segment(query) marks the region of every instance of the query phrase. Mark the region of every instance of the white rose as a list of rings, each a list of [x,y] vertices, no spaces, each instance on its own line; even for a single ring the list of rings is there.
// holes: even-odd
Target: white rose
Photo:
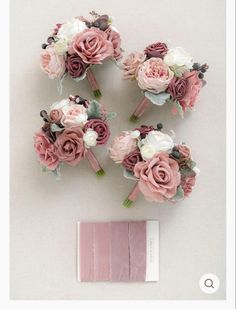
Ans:
[[[150,144],[146,143],[147,144],[143,144],[140,148],[140,151],[141,155],[144,160],[148,160],[152,158],[156,153],[156,149]]]
[[[86,24],[78,19],[74,19],[64,24],[60,27],[58,31],[57,36],[59,39],[64,38],[68,40],[69,41],[78,33],[83,31],[83,30],[87,28]]]
[[[138,138],[140,135],[140,131],[139,130],[135,130],[131,132],[131,137],[134,139]]]
[[[58,102],[58,101],[52,104],[50,109],[52,110],[55,109],[62,109],[66,107],[67,106],[69,106],[70,102],[70,100],[68,99],[64,99],[62,100]]]
[[[87,148],[91,147],[96,146],[97,142],[98,134],[97,132],[91,129],[88,129],[83,136],[83,139],[85,143],[85,145]]]
[[[68,48],[68,40],[65,38],[61,38],[61,39],[57,41],[54,45],[54,48],[57,54],[62,55],[67,52]]]
[[[193,63],[193,59],[190,54],[185,51],[182,47],[175,47],[177,48],[170,49],[163,59],[166,65],[171,66],[177,65],[178,66],[185,66],[189,68],[192,68]]]
[[[156,153],[160,152],[161,151],[167,151],[171,150],[174,146],[174,143],[172,138],[167,134],[165,134],[160,131],[150,131],[147,135],[143,142],[146,144],[150,144],[154,148]]]

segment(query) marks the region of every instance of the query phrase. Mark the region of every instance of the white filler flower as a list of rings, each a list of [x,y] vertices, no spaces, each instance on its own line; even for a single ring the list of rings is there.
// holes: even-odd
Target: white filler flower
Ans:
[[[97,132],[91,129],[88,129],[83,136],[83,139],[85,143],[86,148],[87,148],[91,147],[96,146],[97,142],[98,134]]]

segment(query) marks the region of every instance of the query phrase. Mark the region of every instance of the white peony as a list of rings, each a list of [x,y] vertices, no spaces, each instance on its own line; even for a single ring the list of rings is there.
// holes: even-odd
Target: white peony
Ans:
[[[156,151],[155,147],[154,147],[150,144],[147,143],[140,146],[140,152],[143,159],[144,160],[148,160],[152,158],[156,153]]]
[[[68,48],[68,40],[65,38],[61,38],[61,39],[57,41],[54,45],[54,48],[57,54],[62,55],[67,52]]]
[[[83,137],[84,143],[85,141],[85,145],[87,148],[91,147],[96,146],[97,142],[98,134],[97,132],[91,129],[89,129],[84,133]]]
[[[169,66],[185,66],[189,68],[192,68],[193,63],[193,59],[191,55],[185,51],[182,47],[175,47],[177,48],[170,49],[163,59],[165,64]]]
[[[56,109],[62,109],[68,106],[69,108],[70,100],[68,99],[64,99],[60,101],[58,101],[52,104],[50,108],[51,110]]]
[[[83,30],[87,28],[86,24],[78,19],[74,19],[64,24],[62,24],[58,31],[57,36],[59,39],[64,38],[68,40],[69,41],[71,41],[74,36],[78,33],[83,31]]]

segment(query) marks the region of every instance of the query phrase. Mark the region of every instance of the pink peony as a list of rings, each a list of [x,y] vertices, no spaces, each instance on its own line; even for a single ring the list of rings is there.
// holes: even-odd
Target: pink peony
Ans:
[[[79,126],[75,126],[64,130],[61,134],[59,134],[55,142],[55,147],[56,145],[57,150],[56,152],[60,160],[61,161],[65,162],[73,166],[77,165],[85,155],[85,150],[83,140],[83,134],[84,134],[82,130]]]
[[[192,109],[194,106],[199,93],[202,86],[202,82],[200,78],[199,80],[198,74],[200,74],[196,71],[190,71],[183,74],[183,79],[184,77],[187,81],[187,87],[185,96],[180,100],[179,101],[184,111],[188,110],[186,109],[188,108]]]
[[[164,152],[160,152],[151,159],[147,161],[138,162],[134,168],[134,175],[139,178],[138,185],[140,190],[148,201],[164,202],[167,199],[169,199],[176,195],[177,188],[180,183],[180,176],[178,163],[174,160],[170,158],[168,154]]]
[[[137,148],[137,143],[136,139],[132,138],[131,133],[130,131],[123,131],[122,133],[115,137],[109,149],[110,158],[116,162],[114,163],[122,163],[126,155]]]
[[[59,159],[55,152],[56,152],[56,150],[54,144],[50,142],[46,135],[45,136],[44,132],[40,131],[41,132],[36,133],[34,137],[34,147],[36,151],[39,160],[41,164],[45,166],[50,170],[55,170],[57,167],[59,163]]]
[[[193,177],[181,177],[181,183],[180,183],[184,192],[184,196],[187,197],[189,196],[192,191],[193,186],[194,187],[196,179],[196,176],[191,176]]]
[[[66,69],[64,57],[61,55],[59,55],[55,52],[53,44],[49,45],[48,45],[46,49],[42,50],[42,51],[40,55],[40,66],[43,71],[52,79],[57,78],[61,78],[63,75]]]
[[[113,47],[113,57],[116,59],[114,60],[118,60],[122,58],[121,43],[121,41],[120,34],[112,29],[111,26],[104,31],[106,32],[108,37],[106,38],[112,43]]]
[[[171,81],[174,76],[174,74],[164,62],[159,58],[150,58],[142,64],[139,67],[136,73],[136,77],[140,88],[147,91],[158,94],[159,93],[166,90]]]
[[[107,122],[101,119],[90,119],[85,125],[84,129],[85,133],[88,129],[91,129],[98,133],[97,144],[100,145],[105,144],[108,140],[110,136],[110,130]]]
[[[123,63],[124,77],[124,79],[134,79],[135,77],[135,75],[139,65],[145,61],[146,57],[144,53],[141,53],[136,52],[129,54],[126,58]]]
[[[87,110],[84,106],[80,104],[75,104],[73,103],[68,106],[63,107],[63,109],[62,110],[64,114],[63,118],[61,122],[65,127],[69,127],[78,125],[82,127],[83,127],[87,120]]]
[[[74,37],[72,42],[69,48],[69,54],[78,54],[85,63],[94,64],[101,64],[101,61],[113,55],[113,47],[112,43],[108,40],[107,35],[105,32],[93,27],[93,28],[86,29],[79,33]]]

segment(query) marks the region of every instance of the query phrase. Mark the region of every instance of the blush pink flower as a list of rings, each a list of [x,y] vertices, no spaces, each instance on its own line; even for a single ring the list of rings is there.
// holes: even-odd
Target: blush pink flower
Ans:
[[[69,127],[73,126],[78,125],[81,127],[83,127],[86,122],[88,117],[87,114],[87,110],[84,106],[80,104],[75,104],[73,103],[69,105],[62,108],[63,113],[64,115],[61,121],[61,122],[65,127]]]
[[[132,138],[131,133],[130,131],[123,131],[122,133],[115,137],[109,149],[110,158],[116,162],[114,163],[122,163],[122,162],[127,154],[128,154],[137,148],[137,143],[136,139]]]
[[[104,31],[107,33],[107,39],[112,43],[113,47],[113,57],[116,59],[114,60],[118,60],[122,58],[121,43],[121,41],[120,34],[112,29],[111,26]]]
[[[184,111],[184,113],[187,109],[188,108],[192,109],[194,106],[197,98],[202,86],[202,82],[201,79],[199,79],[198,75],[199,73],[195,71],[191,71],[193,72],[187,72],[183,74],[183,78],[187,80],[187,84],[186,93],[184,97],[179,100],[179,102],[181,105]]]
[[[139,66],[136,75],[139,87],[144,90],[146,90],[150,92],[158,94],[159,93],[166,90],[169,84],[174,76],[174,74],[164,62],[159,58],[150,58]]]
[[[59,109],[53,109],[52,111],[51,109],[50,116],[50,120],[55,123],[58,124],[60,124],[63,117],[63,112]]]
[[[40,131],[35,134],[34,139],[34,147],[36,151],[39,160],[41,164],[45,166],[50,170],[55,170],[57,167],[59,163],[59,159],[57,155],[56,154],[56,149],[53,143],[51,143],[47,137],[44,133],[45,132]]]
[[[144,62],[146,58],[145,54],[143,53],[134,52],[134,53],[129,54],[126,58],[123,63],[124,77],[124,79],[134,79],[135,77],[136,72],[140,64]]]
[[[142,161],[137,163],[134,168],[134,175],[139,179],[138,183],[139,189],[143,194],[145,198],[149,201],[163,202],[168,199],[172,198],[176,194],[177,188],[180,183],[180,175],[178,163],[174,160],[170,158],[168,154],[163,152],[157,154],[151,159],[147,161]]]
[[[86,29],[79,33],[74,37],[72,42],[69,48],[69,54],[78,54],[82,60],[86,63],[93,64],[101,64],[103,60],[113,55],[113,47],[112,43],[108,39],[107,34],[103,31],[102,31],[97,28],[91,27],[93,28]]]
[[[191,176],[193,177],[181,177],[181,185],[184,192],[184,196],[187,197],[190,195],[195,184],[196,180],[196,176]]]
[[[59,157],[60,161],[66,162],[70,165],[74,166],[78,164],[84,156],[85,154],[85,149],[83,139],[83,134],[84,134],[82,130],[79,126],[75,126],[64,130],[61,134],[59,134],[55,142],[57,156]]]
[[[40,55],[40,66],[41,68],[51,79],[60,78],[62,77],[66,69],[65,61],[63,56],[56,53],[54,49],[53,44],[52,45],[48,45],[46,49],[42,50],[42,51]]]

